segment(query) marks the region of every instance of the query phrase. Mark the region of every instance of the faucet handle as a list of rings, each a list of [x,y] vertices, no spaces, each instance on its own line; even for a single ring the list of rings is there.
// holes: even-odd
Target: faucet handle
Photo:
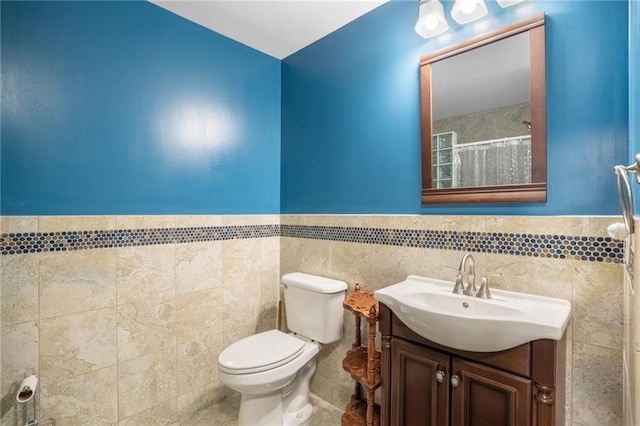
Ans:
[[[488,278],[484,276],[481,279],[481,284],[476,296],[477,297],[485,299],[490,299],[492,298],[490,293],[489,286],[489,278]]]
[[[475,283],[475,273],[471,272],[467,274],[467,285],[463,293],[464,295],[471,296],[476,296],[478,290],[477,289]]]
[[[463,280],[463,276],[461,272],[459,270],[456,275],[456,279],[455,284],[453,289],[453,293],[458,294],[463,294],[464,290]]]

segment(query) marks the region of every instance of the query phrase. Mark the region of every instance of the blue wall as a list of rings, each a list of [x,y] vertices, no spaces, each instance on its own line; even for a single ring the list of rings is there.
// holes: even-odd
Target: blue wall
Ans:
[[[280,208],[280,130],[281,62],[198,26],[148,2],[1,2],[2,111],[1,116],[1,201],[2,215],[240,213],[278,213]]]
[[[629,64],[630,39],[638,41],[637,27],[629,38],[627,18],[638,23],[638,1],[527,1],[504,11],[489,0],[490,15],[475,24],[461,26],[449,19],[452,29],[445,35],[425,41],[413,32],[418,2],[393,0],[281,62],[191,23],[147,2],[1,2],[2,105],[0,134],[1,176],[1,215],[96,214],[339,213],[516,214],[533,215],[584,214],[619,214],[612,166],[629,162],[630,152],[640,151],[637,119],[632,114],[640,108],[637,94],[628,99],[628,86],[635,83],[628,70],[638,70],[638,64]],[[420,206],[419,56],[544,10],[547,18],[549,196],[545,204],[482,206]],[[452,2],[444,2],[448,13]]]
[[[490,15],[476,23],[462,26],[449,19],[451,29],[442,36],[426,40],[419,37],[413,30],[417,16],[417,1],[392,1],[284,60],[282,96],[282,213],[374,213],[584,215],[620,214],[612,166],[628,162],[628,25],[628,3],[624,1],[535,1],[531,0],[504,10],[489,0]],[[528,205],[466,206],[420,206],[421,173],[420,154],[418,61],[421,55],[542,11],[546,11],[548,119],[548,202]],[[445,2],[445,12],[448,16],[453,2]]]

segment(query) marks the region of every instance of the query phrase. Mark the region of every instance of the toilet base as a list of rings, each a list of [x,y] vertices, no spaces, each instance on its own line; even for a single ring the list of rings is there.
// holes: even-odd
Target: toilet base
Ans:
[[[283,425],[282,396],[281,390],[269,393],[261,394],[254,394],[242,393],[241,398],[240,409],[238,421],[238,426],[252,426],[261,425],[278,426]]]
[[[315,372],[316,368],[316,359],[314,358],[305,365],[298,373],[295,380],[290,384],[291,388],[284,387],[282,397],[284,408],[283,426],[305,426],[310,423],[313,412],[313,407],[309,401],[309,387],[311,378]]]
[[[283,419],[283,426],[306,426],[310,424],[313,412],[313,407],[309,402],[305,406],[299,409],[295,412],[291,412],[284,414]]]
[[[292,382],[284,388],[273,392],[257,394],[242,393],[241,398],[238,426],[306,426],[310,424],[313,411],[313,407],[309,401],[309,388],[310,380],[316,369],[315,357],[305,365],[298,373]]]

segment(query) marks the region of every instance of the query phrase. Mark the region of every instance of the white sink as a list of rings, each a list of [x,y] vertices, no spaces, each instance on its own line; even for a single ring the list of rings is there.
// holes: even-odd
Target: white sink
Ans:
[[[387,306],[412,330],[423,337],[436,343],[455,349],[478,352],[492,352],[504,350],[538,339],[561,340],[571,316],[571,303],[566,300],[494,289],[490,289],[493,299],[484,299],[452,293],[454,282],[416,276],[408,276],[406,280],[374,292],[376,299]]]

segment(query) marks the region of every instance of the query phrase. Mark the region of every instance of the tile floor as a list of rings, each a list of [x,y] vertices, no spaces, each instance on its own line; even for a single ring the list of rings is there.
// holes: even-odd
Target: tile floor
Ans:
[[[234,397],[229,398],[222,403],[202,410],[196,413],[188,419],[183,420],[178,424],[170,426],[237,426],[237,417],[240,399],[239,395]],[[342,410],[339,409],[314,395],[311,395],[311,399],[314,409],[314,414],[310,426],[339,426],[341,423]]]

